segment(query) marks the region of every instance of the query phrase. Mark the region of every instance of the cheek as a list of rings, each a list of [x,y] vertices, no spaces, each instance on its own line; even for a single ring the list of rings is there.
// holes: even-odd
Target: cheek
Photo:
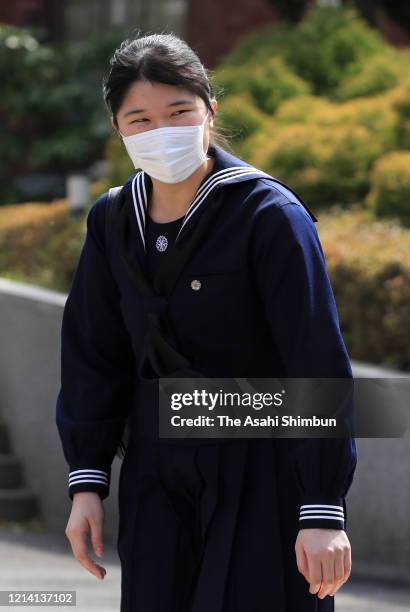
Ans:
[[[204,134],[203,141],[204,148],[206,151],[210,142],[210,131],[208,127],[204,130]]]

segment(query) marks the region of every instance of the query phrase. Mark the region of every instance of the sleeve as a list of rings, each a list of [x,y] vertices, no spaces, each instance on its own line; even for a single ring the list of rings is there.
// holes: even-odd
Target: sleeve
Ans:
[[[130,409],[133,388],[134,356],[131,339],[121,314],[119,289],[111,272],[104,248],[104,242],[98,237],[104,234],[106,192],[96,200],[89,210],[86,221],[86,234],[69,293],[64,307],[61,329],[61,384],[56,403],[56,424],[61,440],[64,455],[69,467],[68,492],[70,499],[78,491],[95,491],[104,499],[109,495],[111,465],[122,437],[125,422]]]
[[[341,333],[335,299],[328,275],[324,255],[315,225],[300,203],[289,202],[280,206],[274,205],[263,206],[259,212],[252,252],[252,259],[257,287],[263,302],[273,339],[283,365],[286,377],[315,378],[352,378],[351,365]],[[300,491],[299,528],[318,528],[347,529],[345,497],[351,485],[357,461],[356,443],[353,437],[338,438],[306,438],[278,439],[280,448],[291,449],[292,465]]]

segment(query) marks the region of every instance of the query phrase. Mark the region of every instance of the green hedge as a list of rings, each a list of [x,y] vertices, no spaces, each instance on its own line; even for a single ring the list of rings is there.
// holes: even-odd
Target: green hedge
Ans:
[[[219,120],[224,128],[233,130],[234,151],[241,157],[270,173],[294,188],[313,209],[322,209],[337,204],[346,207],[359,202],[364,203],[374,189],[373,169],[378,159],[393,152],[410,149],[410,74],[407,67],[410,63],[410,51],[393,48],[352,9],[314,6],[308,10],[305,18],[295,27],[271,25],[260,29],[243,38],[214,73],[214,87],[223,96],[219,106]],[[406,223],[410,204],[408,199],[400,206],[393,203],[402,197],[400,190],[388,198],[394,208],[390,212]],[[241,137],[236,136],[241,130],[241,119],[245,125]],[[382,208],[373,206],[374,212],[379,215]],[[298,79],[292,82],[291,73]]]
[[[410,227],[410,151],[394,151],[379,158],[373,166],[371,173],[371,189],[368,194],[367,201],[377,217],[396,217],[404,222],[402,223]]]
[[[400,84],[401,76],[406,69],[406,64],[410,57],[406,52],[406,62],[397,60],[401,57],[395,51],[389,49],[371,57],[364,63],[359,72],[350,76],[345,78],[334,93],[333,98],[342,101],[365,96],[371,96],[382,92],[387,91]]]
[[[320,213],[317,227],[324,251],[338,307],[343,334],[351,357],[353,358],[410,370],[410,330],[408,314],[408,306],[410,302],[410,229],[401,228],[394,220],[373,220],[370,210],[354,207],[348,211],[336,209]],[[80,217],[70,217],[66,202],[62,200],[51,204],[33,204],[9,206],[0,208],[0,240],[3,247],[0,253],[0,276],[16,279],[63,291],[68,291],[84,237],[86,210]],[[95,198],[101,193],[103,187],[95,184]],[[64,258],[60,255],[64,243]]]
[[[332,204],[348,205],[361,200],[367,193],[369,186],[369,171],[373,163],[383,152],[382,142],[375,135],[361,125],[334,125],[331,130],[321,130],[315,125],[303,123],[277,124],[268,132],[258,132],[241,145],[241,154],[252,163],[287,183],[298,192],[305,201],[315,209],[325,208]]]
[[[35,31],[0,24],[0,71],[2,79],[2,94],[0,98],[0,117],[2,121],[2,137],[0,141],[0,155],[2,162],[0,169],[0,200],[7,202],[20,200],[22,196],[13,184],[13,178],[27,172],[65,172],[77,169],[87,169],[96,159],[101,159],[107,141],[112,131],[103,101],[101,83],[102,77],[107,68],[109,57],[122,36],[117,30],[74,44],[46,44],[37,39]]]
[[[0,242],[2,247],[0,251],[0,276],[49,288],[62,291],[68,291],[71,283],[73,273],[84,238],[86,213],[76,216],[70,216],[66,200],[57,200],[51,203],[32,203],[0,206]]]
[[[396,221],[375,221],[369,210],[354,207],[349,211],[333,211],[321,214],[317,227],[323,246],[340,316],[342,332],[351,357],[355,359],[410,371],[410,354],[408,348],[410,344],[409,306],[410,300],[410,230],[402,227]]]
[[[241,66],[232,67],[228,66],[218,72],[215,78],[215,86],[219,93],[225,92],[230,95],[249,92],[255,106],[260,110],[269,114],[274,113],[283,100],[296,96],[310,93],[311,88],[308,83],[293,73],[280,57],[270,57],[260,64],[253,66],[251,70],[246,70]]]
[[[218,119],[223,125],[230,135],[232,141],[238,144],[252,135],[257,132],[266,129],[269,121],[265,114],[260,111],[255,105],[249,92],[229,96],[218,115]]]
[[[303,20],[293,27],[288,24],[276,24],[262,27],[243,37],[239,43],[224,59],[223,66],[238,67],[245,71],[261,65],[273,57],[281,57],[291,70],[299,77],[310,84],[315,95],[337,96],[338,90],[344,82],[366,70],[367,63],[373,56],[383,54],[389,47],[380,34],[363,20],[353,8],[345,7],[340,8],[319,6],[313,6],[308,9]]]

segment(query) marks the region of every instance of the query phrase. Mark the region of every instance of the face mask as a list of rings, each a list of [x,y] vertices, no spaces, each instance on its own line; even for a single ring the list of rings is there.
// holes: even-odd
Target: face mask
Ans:
[[[203,142],[204,126],[209,113],[207,112],[203,122],[198,125],[162,127],[137,134],[125,136],[120,132],[125,147],[136,169],[141,168],[149,175],[164,183],[176,183],[182,181],[191,175],[207,158],[203,149]]]

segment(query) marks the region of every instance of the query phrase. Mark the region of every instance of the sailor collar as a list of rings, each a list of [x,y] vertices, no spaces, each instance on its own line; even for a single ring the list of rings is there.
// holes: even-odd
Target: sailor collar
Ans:
[[[181,226],[174,242],[178,241],[183,232],[194,223],[210,195],[215,195],[215,191],[221,189],[223,186],[258,178],[263,178],[274,181],[276,189],[293,201],[300,201],[314,221],[318,220],[303,202],[300,197],[287,186],[268,174],[226,151],[217,144],[209,144],[209,154],[213,156],[215,160],[211,172],[205,176],[201,182],[189,207],[186,212]],[[144,252],[146,252],[145,237],[145,230],[148,199],[152,186],[151,177],[142,170],[130,177],[125,185],[126,190],[131,192],[133,205]]]

